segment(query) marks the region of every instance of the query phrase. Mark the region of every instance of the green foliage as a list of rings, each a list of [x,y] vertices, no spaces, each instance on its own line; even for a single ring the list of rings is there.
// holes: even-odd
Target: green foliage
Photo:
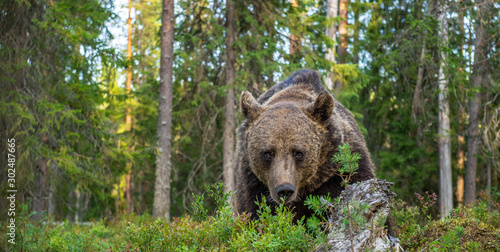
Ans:
[[[415,250],[419,251],[425,249],[431,251],[476,251],[480,250],[485,251],[497,251],[500,244],[500,228],[498,224],[500,213],[498,209],[488,212],[488,205],[484,202],[480,202],[472,207],[461,207],[454,209],[451,216],[440,220],[430,221],[427,225],[416,228],[408,226],[400,227],[401,233],[405,234],[401,238],[403,247],[409,250]],[[397,213],[398,217],[405,214]]]
[[[105,220],[89,223],[89,225],[76,225],[67,221],[60,223],[47,223],[46,216],[35,222],[31,217],[36,213],[30,213],[26,205],[22,205],[16,228],[16,246],[1,246],[0,251],[130,251],[134,250],[147,251],[313,251],[326,244],[326,233],[320,224],[316,224],[317,230],[305,226],[302,221],[294,224],[292,212],[282,205],[275,208],[265,204],[265,199],[259,200],[259,220],[251,220],[247,214],[235,215],[227,200],[231,195],[223,193],[221,184],[210,187],[212,197],[219,197],[217,211],[212,216],[205,216],[205,220],[197,221],[187,215],[169,222],[162,219],[154,219],[149,215],[137,216],[131,215],[111,221]],[[497,208],[488,213],[488,205],[484,201],[470,208],[462,207],[455,209],[450,217],[439,221],[431,221],[425,225],[418,225],[418,211],[416,207],[406,207],[404,202],[398,201],[393,214],[396,218],[399,229],[399,237],[404,248],[411,251],[425,249],[431,251],[475,251],[479,250],[492,251],[498,249],[500,233],[500,213]],[[353,216],[352,227],[356,229],[369,228],[373,225],[383,225],[384,223],[366,223],[363,217],[368,209],[354,202],[349,210]],[[311,197],[307,199],[315,212],[320,214],[325,212],[324,204],[333,204],[329,198]],[[0,232],[6,233],[7,222],[1,221]],[[1,236],[0,244],[7,244],[7,236]],[[317,221],[322,217],[318,216]]]
[[[333,161],[340,164],[341,166],[338,171],[341,174],[347,174],[350,176],[354,175],[359,167],[358,162],[361,158],[360,154],[358,153],[351,153],[349,144],[345,143],[344,145],[340,146],[338,146],[338,151],[335,155],[334,154]]]
[[[38,221],[32,221],[32,216],[38,214],[34,212],[29,213],[27,205],[20,205],[22,210],[19,214],[17,221],[15,246],[7,242],[7,236],[2,236],[0,241],[3,245],[0,251],[96,251],[117,250],[122,250],[127,248],[127,243],[123,242],[125,238],[123,231],[126,227],[126,220],[119,220],[112,223],[101,221],[90,223],[87,225],[75,225],[67,221],[63,222],[50,222],[44,212]],[[146,216],[138,218],[133,216],[129,216],[130,221],[138,222],[150,218]],[[0,229],[3,233],[7,233],[6,227],[8,222],[2,221],[2,228]]]
[[[214,216],[207,216],[206,220],[196,221],[189,216],[174,218],[173,222],[166,222],[160,219],[149,225],[138,225],[131,223],[127,230],[127,233],[133,248],[143,251],[198,251],[203,250],[216,251],[307,251],[312,249],[315,242],[314,238],[310,236],[301,222],[294,224],[292,212],[282,205],[278,206],[274,214],[271,206],[265,205],[265,199],[259,202],[259,220],[250,220],[248,215],[234,215],[227,199],[231,196],[223,192],[223,186],[219,184],[208,189],[211,195],[217,203],[217,210]],[[197,202],[197,208],[203,203]],[[206,212],[205,209],[199,212]]]

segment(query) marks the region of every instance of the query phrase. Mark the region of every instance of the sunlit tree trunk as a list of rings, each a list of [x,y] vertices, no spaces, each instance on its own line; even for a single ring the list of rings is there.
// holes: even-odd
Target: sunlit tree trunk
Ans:
[[[226,47],[226,84],[228,87],[225,103],[225,120],[223,136],[223,175],[225,190],[225,192],[234,192],[234,160],[235,136],[234,132],[235,116],[235,110],[234,97],[235,99],[234,89],[232,86],[234,82],[236,73],[235,68],[235,54],[232,46],[235,40],[236,34],[235,23],[234,4],[232,0],[227,0],[227,20]]]
[[[439,122],[438,137],[440,168],[440,187],[439,202],[441,219],[442,218],[449,216],[450,212],[453,208],[453,192],[452,185],[451,162],[450,125],[449,116],[448,85],[448,80],[445,71],[447,59],[447,55],[443,49],[441,52],[441,56],[439,72],[439,114],[438,118]],[[440,9],[438,19],[440,23],[439,36],[443,41],[443,46],[448,46],[448,27],[446,15],[447,5],[443,3],[444,4],[440,4]]]
[[[456,195],[457,201],[459,206],[463,204],[464,190],[464,177],[462,173],[464,169],[465,163],[465,147],[464,129],[465,119],[465,108],[460,105],[458,122],[459,124],[458,128],[457,145],[457,169],[458,167],[456,190]],[[463,36],[465,35],[464,24],[464,19],[462,7],[464,2],[461,0],[460,3],[460,10],[458,14],[460,25],[460,35]],[[464,46],[464,42],[463,37],[460,42],[460,53],[459,51],[460,58],[463,58]],[[460,83],[459,89],[463,94],[464,90],[464,83]],[[461,66],[460,71],[463,72],[463,68]],[[460,101],[463,102],[463,100]]]
[[[360,12],[359,8],[354,11],[353,10],[354,16],[354,22],[353,41],[353,64],[358,64],[359,62],[359,30],[361,29],[361,25],[359,12]],[[356,6],[359,6],[360,2],[360,0],[355,0]]]
[[[160,77],[159,106],[158,123],[158,145],[155,190],[153,212],[153,216],[170,220],[170,182],[171,160],[171,137],[172,115],[172,105],[173,91],[172,87],[173,75],[173,56],[174,28],[175,21],[174,16],[174,0],[163,0],[162,13],[161,42]]]
[[[327,61],[328,59],[332,64],[336,64],[335,54],[335,50],[336,36],[337,26],[335,22],[330,22],[330,26],[327,27],[326,32],[326,36],[332,40],[334,44],[332,48],[328,48],[326,56]],[[327,18],[336,18],[338,15],[338,0],[327,0]],[[327,75],[324,79],[325,85],[331,90],[333,90],[335,81],[334,77],[333,69],[330,69]]]
[[[126,122],[126,130],[131,132],[132,126],[132,121],[130,101],[130,95],[132,79],[132,66],[131,62],[132,54],[132,21],[131,16],[132,4],[132,0],[129,0],[129,10],[127,24],[128,22],[128,34],[127,55],[127,59],[129,63],[127,68],[126,79],[126,91],[128,103],[127,107]],[[132,175],[130,162],[126,164],[129,170],[126,176],[126,189],[127,213],[129,214],[133,212],[133,204],[131,194],[131,177]]]
[[[338,59],[338,63],[343,64],[347,63],[347,48],[348,44],[347,29],[347,18],[348,0],[340,0],[339,9],[339,14],[342,18],[342,19],[339,23],[339,29],[338,27],[339,35],[339,44],[337,50]],[[336,81],[335,89],[340,89],[344,86],[343,81],[339,79],[339,80]]]
[[[300,51],[301,43],[301,38],[296,34],[292,31],[290,33],[290,54],[293,55]],[[296,9],[297,7],[298,9],[298,0],[291,0],[292,7]]]

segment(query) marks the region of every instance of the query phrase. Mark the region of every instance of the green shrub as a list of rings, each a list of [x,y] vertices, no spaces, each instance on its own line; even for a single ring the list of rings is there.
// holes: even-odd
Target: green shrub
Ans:
[[[312,249],[315,243],[314,237],[308,233],[302,222],[294,224],[292,212],[282,205],[277,207],[274,216],[271,206],[265,205],[265,198],[259,203],[258,220],[250,220],[248,215],[234,215],[228,199],[230,195],[222,192],[223,187],[219,184],[206,190],[214,198],[217,204],[217,213],[213,216],[205,216],[206,212],[202,209],[203,197],[195,198],[193,209],[197,220],[187,216],[180,218],[175,218],[171,223],[160,219],[156,221],[151,225],[130,224],[127,230],[128,237],[132,244],[132,248],[142,251],[199,251],[203,250],[210,251],[308,251]]]
[[[440,220],[431,220],[424,226],[415,225],[415,215],[406,215],[408,223],[413,223],[413,224],[399,227],[403,236],[400,237],[404,248],[413,251],[420,251],[424,249],[427,251],[500,251],[500,229],[498,226],[498,218],[499,214],[498,209],[488,212],[488,205],[484,202],[479,202],[475,205],[469,208],[464,206],[454,209],[450,217],[444,218]],[[397,216],[405,216],[400,211]]]

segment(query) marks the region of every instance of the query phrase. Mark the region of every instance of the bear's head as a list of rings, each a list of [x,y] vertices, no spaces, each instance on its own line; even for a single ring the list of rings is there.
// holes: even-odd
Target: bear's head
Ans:
[[[324,157],[320,157],[322,146],[327,136],[326,122],[333,113],[334,105],[334,98],[326,92],[320,93],[317,97],[313,97],[314,102],[306,103],[284,101],[272,104],[262,105],[248,92],[243,92],[241,96],[241,110],[248,123],[248,127],[245,133],[246,144],[246,152],[251,170],[268,188],[271,197],[275,202],[280,203],[285,199],[285,204],[290,204],[298,200],[303,190],[310,185],[318,170],[318,166],[323,162]]]

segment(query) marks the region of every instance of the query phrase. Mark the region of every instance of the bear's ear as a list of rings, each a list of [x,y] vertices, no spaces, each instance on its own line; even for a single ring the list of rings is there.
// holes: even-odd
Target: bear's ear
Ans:
[[[251,122],[258,118],[262,110],[262,107],[255,99],[250,92],[246,91],[245,91],[241,93],[241,98],[240,105],[241,111],[245,118]]]
[[[315,101],[309,104],[304,108],[305,110],[314,120],[319,121],[324,121],[326,120],[332,115],[334,107],[334,100],[332,96],[326,91],[322,91],[317,97]]]

